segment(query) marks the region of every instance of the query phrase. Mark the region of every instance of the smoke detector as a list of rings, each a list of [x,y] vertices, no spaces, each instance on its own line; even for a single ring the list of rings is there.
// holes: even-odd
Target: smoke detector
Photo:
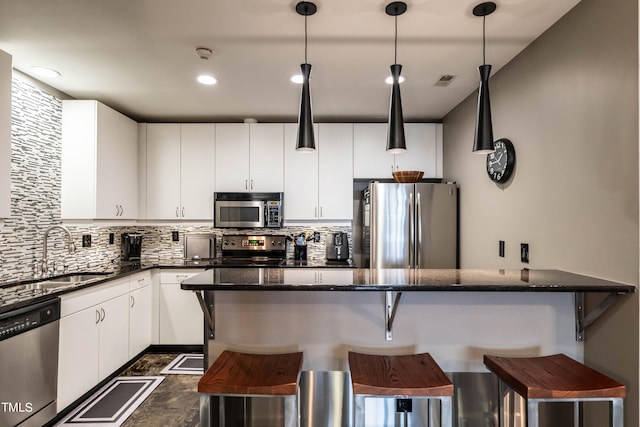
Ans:
[[[205,47],[197,47],[195,50],[200,59],[204,60],[208,60],[213,54],[213,50]]]

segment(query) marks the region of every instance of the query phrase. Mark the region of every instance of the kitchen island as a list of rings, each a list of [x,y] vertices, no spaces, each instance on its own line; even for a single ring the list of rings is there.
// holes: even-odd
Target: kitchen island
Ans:
[[[209,364],[225,349],[254,352],[304,351],[301,400],[342,389],[344,403],[349,402],[347,352],[351,350],[373,353],[399,354],[429,352],[454,381],[458,395],[458,407],[465,410],[455,416],[473,423],[494,410],[497,385],[482,363],[482,354],[523,355],[539,355],[562,353],[583,361],[583,339],[588,339],[587,327],[608,310],[616,310],[616,300],[636,291],[634,286],[556,270],[396,270],[287,268],[243,269],[220,268],[208,270],[182,282],[181,289],[196,293],[209,325],[205,346]],[[602,295],[597,304],[587,310],[583,302],[586,293]],[[315,419],[316,414],[306,414],[303,410],[304,419]]]

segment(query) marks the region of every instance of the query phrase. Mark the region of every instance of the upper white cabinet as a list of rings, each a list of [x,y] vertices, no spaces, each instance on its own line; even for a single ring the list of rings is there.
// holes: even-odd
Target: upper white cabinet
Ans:
[[[62,218],[67,219],[138,219],[138,187],[137,126],[136,122],[99,102],[91,100],[64,100],[63,104],[62,127]]]
[[[2,112],[0,116],[0,218],[6,218],[10,216],[10,189],[11,185],[10,181],[11,163],[11,109],[12,87],[12,56],[0,49],[0,112]]]
[[[354,178],[392,178],[392,170],[419,170],[424,171],[424,178],[442,178],[442,124],[434,123],[404,123],[407,148],[405,153],[393,155],[386,153],[387,123],[355,123],[354,128]]]
[[[283,168],[284,164],[283,145],[283,124],[263,123],[249,124],[239,123],[216,124],[216,164],[215,168],[216,186],[216,192],[282,192],[284,188]]]
[[[316,126],[316,150],[312,152],[299,152],[295,150],[297,135],[297,124],[285,124],[285,178],[284,219],[289,220],[350,220],[353,216],[353,123],[322,123]]]
[[[213,218],[214,166],[215,124],[146,124],[141,127],[141,132],[146,132],[146,138],[141,138],[142,143],[146,144],[146,219],[209,220]]]

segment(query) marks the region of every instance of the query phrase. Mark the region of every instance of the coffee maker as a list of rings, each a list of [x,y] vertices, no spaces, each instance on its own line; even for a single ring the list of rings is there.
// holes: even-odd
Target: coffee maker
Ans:
[[[139,261],[141,256],[141,245],[142,235],[138,233],[123,233],[121,237],[121,245],[122,261]]]
[[[349,248],[348,237],[346,233],[342,232],[337,232],[329,234],[329,235],[326,241],[326,259],[334,261],[345,261],[349,259]]]

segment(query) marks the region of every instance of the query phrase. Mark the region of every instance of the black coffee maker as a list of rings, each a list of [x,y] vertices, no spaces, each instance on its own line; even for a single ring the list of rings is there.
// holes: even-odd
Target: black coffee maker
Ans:
[[[122,261],[139,261],[141,256],[141,245],[142,235],[138,233],[123,233],[121,237],[121,243]]]

